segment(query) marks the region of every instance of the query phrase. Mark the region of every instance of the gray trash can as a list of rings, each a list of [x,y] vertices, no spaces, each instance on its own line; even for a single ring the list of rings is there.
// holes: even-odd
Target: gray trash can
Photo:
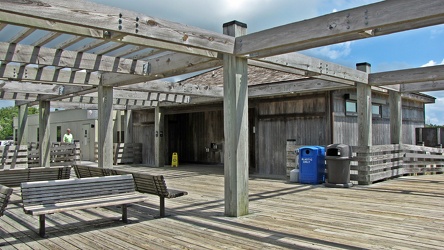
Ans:
[[[325,183],[325,187],[350,187],[354,185],[350,181],[350,163],[352,155],[352,151],[350,146],[345,144],[331,144],[326,147],[326,153],[327,177]]]

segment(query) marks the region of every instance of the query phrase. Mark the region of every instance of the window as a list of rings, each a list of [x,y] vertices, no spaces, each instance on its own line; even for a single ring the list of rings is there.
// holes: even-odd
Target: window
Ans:
[[[357,105],[356,101],[348,100],[346,100],[345,105],[345,111],[347,115],[348,113],[348,115],[357,113]]]
[[[39,142],[39,128],[37,128],[37,142]]]
[[[61,142],[62,140],[62,135],[60,134],[62,134],[61,130],[61,126],[57,126],[57,130],[56,134],[57,138],[57,142]]]
[[[372,104],[372,113],[373,117],[382,117],[382,105],[376,104]]]

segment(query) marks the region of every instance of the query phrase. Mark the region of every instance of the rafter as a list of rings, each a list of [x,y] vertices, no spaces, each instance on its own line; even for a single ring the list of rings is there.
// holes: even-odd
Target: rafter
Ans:
[[[48,83],[73,84],[90,85],[98,85],[100,81],[101,75],[95,72],[77,71],[73,71],[69,70],[46,67],[41,68],[30,66],[21,67],[20,65],[9,64],[5,65],[3,70],[0,70],[0,78],[12,80],[23,81],[41,82]]]
[[[63,50],[59,50],[42,47],[36,47],[19,44],[0,43],[0,61],[30,64],[36,64],[42,66],[51,66],[76,69],[83,70],[81,69],[96,71],[121,73],[126,74],[145,75],[146,73],[143,69],[144,61],[136,61],[129,59],[112,57],[103,55],[103,56],[87,53],[75,52]]]
[[[246,55],[252,58],[263,57],[308,49],[337,43],[365,38],[369,36],[377,36],[444,23],[444,6],[441,0],[431,0],[427,1],[415,0],[404,0],[402,1],[384,1],[334,13],[254,33],[236,38],[235,51],[235,55]]]

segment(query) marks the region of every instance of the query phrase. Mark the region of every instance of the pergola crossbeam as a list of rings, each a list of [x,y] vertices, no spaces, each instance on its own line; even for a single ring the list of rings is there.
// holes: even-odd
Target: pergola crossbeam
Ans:
[[[427,1],[415,0],[405,0],[401,1],[384,1],[347,10],[341,11],[318,17],[273,28],[266,30],[246,35],[236,38],[235,54],[248,56],[252,58],[264,57],[292,52],[328,45],[365,38],[368,37],[369,31],[374,36],[378,36],[429,26],[436,25],[444,23],[444,6],[441,0],[431,0]]]

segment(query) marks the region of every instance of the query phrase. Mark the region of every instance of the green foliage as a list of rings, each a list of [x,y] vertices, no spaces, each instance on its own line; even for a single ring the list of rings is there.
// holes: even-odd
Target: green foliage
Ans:
[[[14,117],[18,117],[18,107],[13,106],[15,107],[8,107],[0,108],[0,140],[4,140],[12,138],[13,134],[13,119]],[[28,108],[28,115],[34,114],[38,114],[38,109],[33,107],[29,107],[31,108]]]
[[[431,124],[425,124],[425,127],[432,128],[437,128],[444,127],[443,125],[439,125],[433,124],[429,123]]]

